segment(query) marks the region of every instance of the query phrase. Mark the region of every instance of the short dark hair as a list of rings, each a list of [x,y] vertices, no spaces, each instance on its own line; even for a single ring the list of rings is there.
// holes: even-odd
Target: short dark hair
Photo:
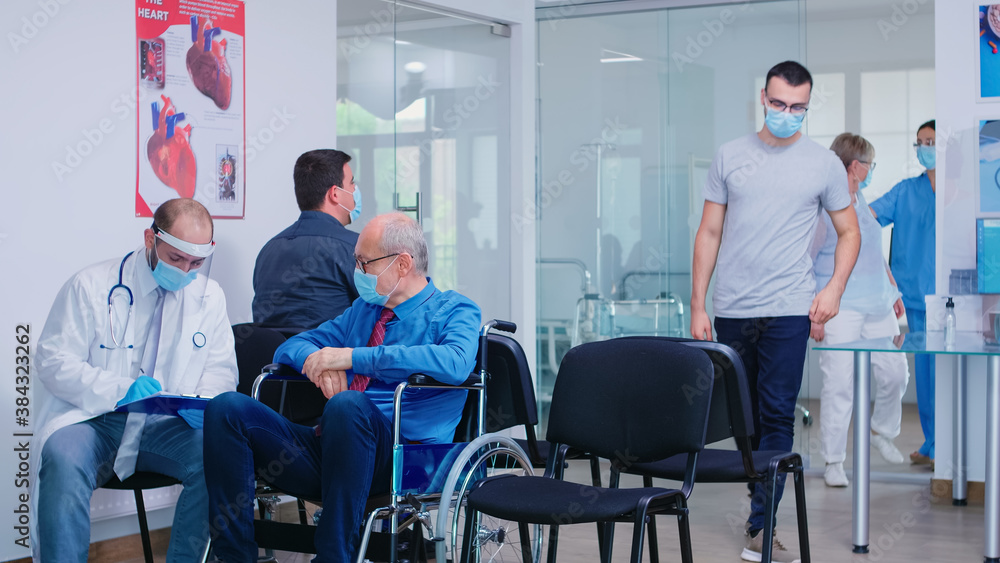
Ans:
[[[783,79],[793,87],[808,83],[811,91],[813,83],[811,74],[803,65],[795,61],[788,60],[777,64],[768,71],[765,82],[765,90],[772,77],[779,77]]]
[[[936,131],[935,122],[936,121],[933,119],[926,122],[919,126],[917,131],[919,132],[921,130],[925,128],[931,128],[931,129]]]
[[[342,151],[331,149],[317,149],[302,154],[296,161],[293,174],[294,190],[300,211],[310,211],[319,209],[329,189],[333,186],[342,187],[344,166],[353,158]]]
[[[153,216],[153,226],[170,234],[177,219],[183,215],[189,216],[194,223],[207,224],[214,236],[214,224],[210,212],[198,201],[188,198],[175,198],[164,202],[158,206]]]

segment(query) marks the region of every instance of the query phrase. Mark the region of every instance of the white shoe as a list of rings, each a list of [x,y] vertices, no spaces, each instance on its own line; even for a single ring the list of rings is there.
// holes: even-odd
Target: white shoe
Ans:
[[[741,559],[745,561],[754,562],[758,562],[762,561],[763,536],[763,529],[758,534],[756,538],[751,537],[748,532],[745,536],[746,545],[741,554]],[[800,563],[799,555],[786,549],[776,536],[772,538],[772,555],[771,559],[772,563]]]
[[[842,461],[837,463],[831,463],[826,465],[824,473],[824,478],[826,486],[840,488],[848,486],[849,482],[844,469]]]
[[[872,435],[871,440],[871,445],[876,448],[883,458],[888,462],[894,464],[900,464],[904,463],[905,459],[903,455],[894,444],[892,440],[882,435]]]

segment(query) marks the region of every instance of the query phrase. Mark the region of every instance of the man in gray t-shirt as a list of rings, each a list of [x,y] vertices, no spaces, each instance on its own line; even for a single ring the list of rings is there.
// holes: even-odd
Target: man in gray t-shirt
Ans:
[[[789,60],[769,70],[760,100],[765,112],[765,125],[759,132],[726,143],[717,151],[704,188],[705,201],[702,221],[695,240],[692,277],[691,330],[694,338],[712,340],[712,325],[705,308],[706,293],[714,269],[718,270],[713,298],[717,339],[738,351],[745,366],[753,402],[756,450],[792,451],[796,401],[802,377],[811,320],[823,324],[838,313],[839,302],[860,248],[860,232],[849,194],[845,169],[834,153],[802,135],[799,130],[810,100],[812,82],[810,73],[800,64]],[[828,212],[838,236],[832,280],[817,294],[809,253],[820,212]],[[743,560],[761,561],[766,493],[763,484],[754,489]],[[793,562],[798,557],[773,541],[773,562]],[[784,485],[783,478],[774,493],[776,508]]]

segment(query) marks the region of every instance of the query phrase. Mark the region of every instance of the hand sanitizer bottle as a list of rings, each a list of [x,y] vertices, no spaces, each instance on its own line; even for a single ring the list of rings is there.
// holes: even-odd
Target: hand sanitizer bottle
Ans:
[[[955,342],[956,323],[955,306],[952,297],[948,297],[947,299],[944,323],[944,343],[946,348],[954,347]]]

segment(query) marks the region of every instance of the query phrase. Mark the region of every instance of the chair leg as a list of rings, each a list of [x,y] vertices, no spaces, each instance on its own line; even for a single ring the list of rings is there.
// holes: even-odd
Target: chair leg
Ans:
[[[523,522],[518,522],[519,536],[521,544],[521,555],[523,563],[533,562],[535,539],[530,537],[530,528],[528,524]]]
[[[145,563],[154,563],[149,532],[144,503],[142,489],[135,489],[134,494],[139,522],[141,539],[143,548]]]
[[[592,480],[592,484],[596,487],[601,487],[601,479],[599,458],[591,457],[589,461]],[[600,553],[604,553],[604,529],[606,523],[596,522],[599,552]]]
[[[764,485],[766,495],[764,529],[760,533],[764,534],[762,541],[762,554],[761,563],[771,563],[773,555],[773,539],[775,527],[775,514],[776,510],[775,501],[775,493],[777,489],[777,471],[772,469],[769,473],[768,478]]]
[[[602,523],[603,531],[603,542],[601,542],[601,563],[611,563],[612,559],[614,526],[616,524],[612,521]]]
[[[472,541],[473,530],[475,529],[474,520],[478,518],[478,512],[467,506],[466,511],[465,529],[464,530],[460,563],[467,563],[473,560],[471,557],[473,539]]]
[[[650,515],[647,526],[648,541],[650,553],[650,563],[658,563],[658,541],[656,529],[655,516]],[[643,477],[643,487],[653,487],[652,477],[645,475]]]
[[[556,559],[556,554],[558,542],[559,525],[551,525],[550,527],[549,536],[548,563],[555,563]]]
[[[692,563],[693,559],[692,543],[690,529],[689,512],[685,506],[681,514],[678,514],[678,528],[681,551],[682,562],[687,563]],[[653,556],[653,547],[651,544],[651,561]],[[654,526],[651,520],[648,526]]]
[[[642,507],[637,508],[634,524],[633,537],[631,556],[631,563],[641,563],[641,557],[643,546],[643,542],[645,530],[644,530],[646,518],[646,506],[644,502]],[[608,561],[610,561],[610,553],[608,553]]]
[[[804,478],[802,466],[800,464],[795,470],[793,474],[794,485],[795,487],[797,522],[800,548],[800,561],[803,563],[810,563],[811,559],[809,545],[805,490],[804,487]]]
[[[297,504],[300,523],[302,525],[308,525],[308,517],[307,512],[304,501],[301,499],[297,499]]]

